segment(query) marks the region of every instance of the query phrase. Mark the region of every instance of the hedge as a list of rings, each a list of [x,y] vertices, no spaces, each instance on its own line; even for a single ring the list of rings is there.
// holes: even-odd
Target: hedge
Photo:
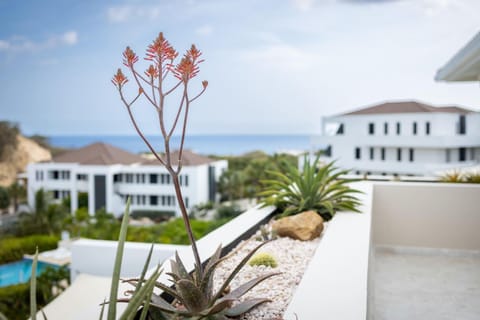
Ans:
[[[40,252],[57,248],[57,245],[59,238],[55,236],[39,235],[33,235],[29,236],[20,238],[7,238],[1,240],[0,253],[0,264],[4,264],[10,262],[16,261],[22,259],[24,254],[34,254],[37,246]]]

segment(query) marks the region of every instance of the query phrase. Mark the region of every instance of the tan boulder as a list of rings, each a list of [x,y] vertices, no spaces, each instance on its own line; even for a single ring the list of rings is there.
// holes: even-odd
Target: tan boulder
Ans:
[[[323,230],[323,218],[314,211],[306,211],[299,214],[282,218],[277,220],[273,223],[272,228],[279,236],[284,236],[304,241],[311,240],[319,236]]]

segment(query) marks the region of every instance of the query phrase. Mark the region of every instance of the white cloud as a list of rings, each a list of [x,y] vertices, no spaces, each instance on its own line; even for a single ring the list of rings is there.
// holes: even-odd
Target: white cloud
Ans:
[[[10,37],[9,39],[3,40],[0,39],[0,51],[12,53],[31,52],[35,52],[58,47],[63,46],[72,46],[78,43],[78,33],[75,31],[68,31],[64,33],[57,35],[53,35],[42,41],[34,41],[26,37],[22,36],[15,35]]]
[[[60,38],[63,43],[67,45],[75,45],[78,41],[78,33],[74,31],[67,31],[69,32],[65,32]]]
[[[205,25],[200,27],[195,30],[195,33],[202,36],[207,36],[212,34],[213,32],[213,27],[209,25]]]
[[[10,47],[10,43],[8,41],[0,40],[0,51],[7,51]]]
[[[294,7],[301,11],[305,12],[310,10],[313,6],[314,2],[314,0],[292,0]]]
[[[139,19],[146,19],[153,20],[158,18],[162,12],[163,7],[156,5],[158,6],[141,6],[123,5],[118,6],[112,6],[107,9],[107,18],[110,22],[119,23],[125,22],[130,20]]]

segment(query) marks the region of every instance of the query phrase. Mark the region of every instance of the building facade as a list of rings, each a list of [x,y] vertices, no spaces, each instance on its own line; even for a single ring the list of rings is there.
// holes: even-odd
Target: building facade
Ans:
[[[322,135],[312,138],[312,145],[327,145],[327,155],[323,160],[328,161],[336,160],[338,166],[349,169],[358,174],[399,175],[434,175],[445,170],[478,165],[480,161],[480,113],[457,107],[436,107],[413,101],[383,103],[344,114],[322,118]]]
[[[50,192],[56,201],[60,201],[65,198],[70,198],[71,211],[75,212],[78,208],[79,194],[84,193],[88,194],[88,212],[92,215],[99,209],[103,208],[117,216],[123,213],[127,198],[131,196],[131,211],[144,211],[173,212],[177,217],[181,214],[178,207],[172,180],[166,169],[155,160],[148,160],[142,157],[103,143],[97,143],[54,157],[51,161],[30,164],[27,169],[28,181],[28,203],[33,208],[35,204],[35,193],[40,189]],[[198,204],[216,200],[216,183],[222,172],[227,169],[229,163],[225,160],[215,161],[209,158],[201,156],[186,150],[183,153],[183,164],[180,181],[185,202],[188,209]]]

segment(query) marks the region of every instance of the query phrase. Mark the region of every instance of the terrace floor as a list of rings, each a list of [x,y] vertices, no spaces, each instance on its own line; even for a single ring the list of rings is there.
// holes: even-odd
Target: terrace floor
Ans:
[[[374,267],[374,298],[373,307],[374,319],[378,320],[417,319],[432,319],[441,320],[445,319],[472,320],[480,319],[480,252],[451,251],[399,250],[388,248],[377,248],[375,252]]]

